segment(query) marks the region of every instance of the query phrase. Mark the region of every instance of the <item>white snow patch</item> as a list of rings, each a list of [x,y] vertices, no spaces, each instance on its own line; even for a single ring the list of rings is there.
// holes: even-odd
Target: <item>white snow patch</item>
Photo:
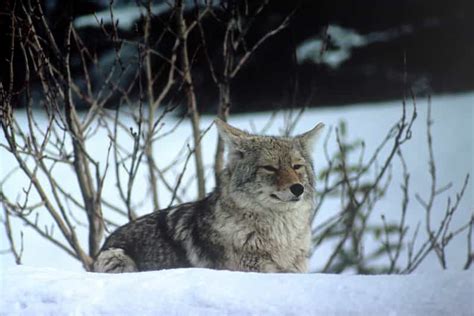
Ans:
[[[98,27],[101,22],[106,25],[118,22],[118,28],[122,30],[130,30],[137,20],[143,16],[146,16],[147,12],[145,7],[134,4],[113,8],[113,22],[110,9],[103,10],[92,14],[81,16],[75,19],[73,23],[76,28],[91,27]],[[159,15],[169,10],[171,6],[167,3],[163,3],[151,6],[151,11],[152,15]]]
[[[350,52],[353,47],[363,46],[367,44],[367,40],[355,31],[351,29],[343,28],[337,25],[328,25],[327,34],[337,47],[337,49],[329,50],[323,52],[324,41],[319,37],[313,37],[305,41],[297,47],[296,51],[297,61],[300,63],[307,61],[311,61],[317,64],[322,63],[326,64],[332,68],[336,68],[346,60],[350,58]]]
[[[298,63],[302,63],[306,61],[310,61],[317,64],[323,63],[334,69],[338,68],[342,63],[350,58],[352,49],[358,47],[364,46],[372,43],[389,41],[402,35],[413,32],[413,27],[409,25],[403,25],[397,28],[390,29],[383,31],[369,33],[365,35],[361,35],[352,29],[342,27],[334,24],[328,25],[327,34],[332,42],[336,47],[322,52],[324,42],[320,35],[307,39],[297,47],[296,54]]]
[[[472,315],[474,291],[473,272],[446,272],[430,274],[364,276],[312,274],[267,274],[219,271],[203,269],[180,269],[115,275],[80,272],[68,272],[46,268],[17,266],[6,269],[0,276],[1,293],[0,314],[5,315]]]
[[[99,27],[101,22],[106,25],[109,25],[118,21],[118,29],[125,31],[131,31],[136,22],[141,18],[147,16],[147,11],[146,6],[133,3],[126,5],[115,5],[112,7],[113,11],[113,20],[110,10],[110,8],[90,14],[77,17],[73,23],[76,28],[93,27]],[[166,1],[162,1],[162,3],[152,5],[150,9],[152,16],[159,16],[171,10],[173,6],[171,2]],[[217,7],[218,3],[212,1],[209,5],[206,1],[184,0],[184,9],[187,11],[196,7],[196,5],[201,6],[211,5]]]

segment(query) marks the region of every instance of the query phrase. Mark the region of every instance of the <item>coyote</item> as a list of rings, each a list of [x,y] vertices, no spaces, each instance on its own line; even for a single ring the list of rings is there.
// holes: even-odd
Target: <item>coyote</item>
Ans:
[[[306,272],[311,238],[310,220],[315,198],[314,170],[311,155],[313,145],[325,124],[319,123],[310,131],[292,138],[253,135],[232,126],[219,119],[215,119],[219,134],[228,148],[228,157],[226,165],[220,176],[220,185],[205,198],[197,202],[187,203],[154,212],[120,227],[107,238],[94,263],[94,271],[116,273],[187,267],[197,267],[243,271],[266,272]]]

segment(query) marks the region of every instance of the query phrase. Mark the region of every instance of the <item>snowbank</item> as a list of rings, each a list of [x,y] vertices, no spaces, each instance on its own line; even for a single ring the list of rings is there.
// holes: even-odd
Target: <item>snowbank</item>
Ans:
[[[374,276],[307,274],[268,274],[246,273],[200,269],[180,269],[130,274],[113,275],[63,271],[47,268],[18,266],[7,268],[1,275],[0,283],[1,287],[0,314],[53,315],[110,315],[278,315],[449,315],[473,315],[474,284],[472,272],[445,272],[434,274],[419,274],[391,276],[385,275]]]

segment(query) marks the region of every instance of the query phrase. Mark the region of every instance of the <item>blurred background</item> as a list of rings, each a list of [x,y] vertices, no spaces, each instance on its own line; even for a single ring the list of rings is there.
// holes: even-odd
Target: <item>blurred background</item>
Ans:
[[[405,86],[409,87],[415,95],[444,94],[474,90],[474,23],[472,16],[474,1],[464,0],[441,1],[413,0],[380,1],[374,0],[352,1],[314,0],[300,1],[272,0],[260,13],[248,32],[247,39],[249,43],[255,42],[291,14],[289,26],[263,44],[251,57],[232,82],[231,97],[233,104],[231,112],[261,111],[290,106],[324,106],[385,100],[401,100]],[[106,28],[110,28],[109,0],[78,0],[72,1],[40,0],[58,43],[63,41],[69,16],[73,17],[74,24],[85,44],[104,66],[114,61],[115,46],[104,35],[99,22]],[[212,79],[197,30],[189,35],[188,45],[193,57],[192,68],[198,107],[201,113],[216,113],[218,101],[218,92]],[[142,15],[135,1],[113,0],[114,18],[118,19],[117,30],[121,38],[135,40],[142,37]],[[225,30],[220,20],[231,18],[227,16],[208,16],[202,21],[207,33],[208,52],[211,60],[218,62]],[[162,28],[171,13],[170,6],[166,1],[152,1],[152,36],[162,34]],[[18,57],[15,63],[15,86],[20,87],[24,80],[24,64]],[[9,46],[3,44],[0,49],[2,66],[1,77],[5,80]],[[163,36],[156,45],[156,49],[167,49],[173,45],[174,38]],[[185,1],[186,14],[190,20],[195,16],[196,1]],[[9,32],[1,31],[0,38],[1,43],[9,43]],[[248,11],[257,10],[261,1],[250,1]],[[121,58],[126,62],[126,54],[136,55],[136,51],[123,49]],[[8,19],[1,18],[1,29],[8,30]],[[159,70],[161,61],[156,57],[153,67]],[[81,67],[77,66],[74,76],[81,76]],[[92,73],[92,81],[103,80]],[[127,85],[127,76],[123,75],[123,85]],[[213,6],[220,6],[219,2],[214,1]],[[8,0],[7,7],[15,1]],[[108,106],[117,101],[112,99]],[[19,100],[16,106],[23,106]]]

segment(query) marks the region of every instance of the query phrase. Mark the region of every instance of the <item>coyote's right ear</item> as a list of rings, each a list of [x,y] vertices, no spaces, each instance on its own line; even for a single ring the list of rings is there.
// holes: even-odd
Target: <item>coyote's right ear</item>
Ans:
[[[251,135],[244,131],[238,129],[232,126],[217,117],[214,121],[217,127],[219,135],[223,140],[227,146],[229,146],[231,152],[243,152],[243,144]]]

